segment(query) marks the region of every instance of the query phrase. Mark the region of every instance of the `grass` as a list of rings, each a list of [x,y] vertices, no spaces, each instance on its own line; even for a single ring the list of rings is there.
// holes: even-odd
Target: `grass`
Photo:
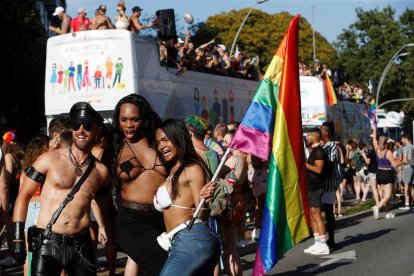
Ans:
[[[369,210],[375,205],[375,201],[372,199],[368,199],[367,201],[359,203],[343,208],[345,210],[344,215],[347,216],[351,215],[364,211]]]

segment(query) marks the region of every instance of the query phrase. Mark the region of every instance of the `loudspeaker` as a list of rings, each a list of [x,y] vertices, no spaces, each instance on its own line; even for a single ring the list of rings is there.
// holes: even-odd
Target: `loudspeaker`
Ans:
[[[156,11],[156,15],[158,19],[159,24],[158,33],[158,37],[161,39],[165,39],[165,40],[173,38],[176,38],[176,33],[175,18],[174,9],[167,9],[163,10],[160,10]]]

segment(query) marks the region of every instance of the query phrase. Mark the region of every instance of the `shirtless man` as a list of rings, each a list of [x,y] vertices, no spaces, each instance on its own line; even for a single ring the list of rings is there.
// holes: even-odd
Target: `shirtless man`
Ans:
[[[67,275],[96,275],[95,257],[89,230],[91,205],[97,204],[93,199],[98,189],[110,185],[111,181],[109,172],[105,165],[96,161],[89,176],[74,197],[64,208],[51,230],[51,235],[46,238],[43,233],[54,213],[87,168],[92,159],[91,150],[94,145],[95,139],[101,130],[103,119],[87,102],[80,102],[73,105],[70,111],[70,115],[73,131],[73,145],[68,149],[62,148],[44,153],[33,163],[33,167],[27,171],[27,176],[21,187],[15,206],[13,251],[16,259],[20,263],[24,262],[25,251],[24,232],[24,226],[27,214],[28,203],[39,185],[42,185],[42,192],[40,198],[41,206],[36,228],[37,236],[44,242],[38,242],[32,253],[32,263],[31,267],[32,275],[60,275],[62,269],[66,270]],[[106,236],[105,232],[101,228],[100,235],[100,242],[104,243]]]
[[[114,25],[112,24],[111,19],[107,16],[106,15],[106,5],[100,5],[98,9],[97,8],[97,13],[95,17],[93,18],[92,23],[92,30],[99,30],[114,29]]]
[[[140,30],[143,30],[152,26],[152,23],[145,25],[141,24],[139,18],[141,14],[142,9],[140,7],[136,6],[132,8],[132,15],[130,18],[130,27],[132,32],[138,34]]]
[[[49,30],[54,32],[59,35],[69,33],[70,31],[71,19],[66,13],[65,9],[62,7],[58,7],[55,9],[55,13],[54,11],[53,16],[58,16],[61,21],[61,25],[59,29],[59,27],[49,26]]]

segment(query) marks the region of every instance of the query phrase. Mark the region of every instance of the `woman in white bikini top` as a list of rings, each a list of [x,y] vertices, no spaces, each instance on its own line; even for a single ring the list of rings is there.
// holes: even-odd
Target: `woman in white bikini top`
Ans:
[[[129,24],[130,20],[126,14],[125,13],[126,7],[118,4],[117,10],[118,14],[115,18],[115,28],[117,29],[121,29],[126,30],[129,28]]]
[[[158,189],[155,196],[154,197],[154,206],[157,211],[162,212],[166,209],[172,207],[173,207],[190,210],[194,210],[194,207],[189,207],[185,206],[175,205],[172,200],[167,188],[167,184],[171,182],[173,175],[170,175]]]
[[[158,237],[158,242],[164,249],[169,251],[169,256],[160,274],[161,276],[170,275],[199,275],[201,271],[207,275],[213,275],[215,266],[218,262],[220,254],[220,246],[218,238],[201,219],[197,219],[190,230],[186,227],[192,217],[191,209],[195,208],[201,200],[201,194],[206,195],[205,191],[209,190],[208,196],[212,196],[211,183],[206,185],[206,174],[205,167],[199,159],[192,143],[190,135],[184,123],[177,120],[171,119],[163,122],[156,131],[157,150],[171,169],[168,178],[159,187],[154,198],[154,204],[156,209],[163,212],[164,223],[167,231]],[[169,246],[165,246],[165,239],[170,241]]]

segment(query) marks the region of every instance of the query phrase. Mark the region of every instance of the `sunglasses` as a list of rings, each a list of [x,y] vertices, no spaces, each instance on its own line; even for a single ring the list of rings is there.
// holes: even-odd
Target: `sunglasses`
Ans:
[[[117,9],[118,12],[123,10],[121,9]]]
[[[84,129],[84,130],[89,132],[92,128],[92,124],[87,122],[76,122],[78,123],[73,123],[72,127],[74,131],[78,131],[79,130],[82,125]]]

